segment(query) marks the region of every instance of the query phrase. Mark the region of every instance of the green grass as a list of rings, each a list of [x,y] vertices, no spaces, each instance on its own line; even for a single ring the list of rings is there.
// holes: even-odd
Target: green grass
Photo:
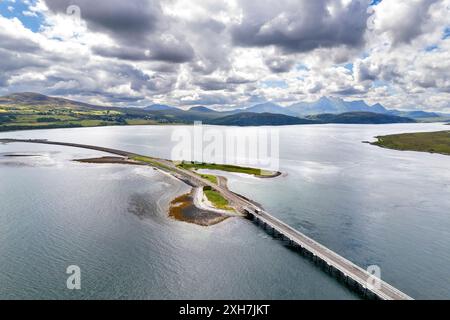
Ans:
[[[39,121],[33,122],[26,122],[22,120],[20,121],[13,121],[2,125],[7,128],[20,127],[33,129],[38,128],[42,129],[49,128],[55,128],[76,127],[91,127],[113,125],[117,125],[117,122],[98,120],[83,120],[67,121],[37,122]]]
[[[208,187],[204,187],[204,192],[207,198],[216,208],[224,210],[232,210],[232,209],[229,205],[229,203],[221,194],[214,190]]]
[[[200,174],[200,175],[202,178],[207,180],[214,184],[218,184],[218,180],[216,176],[212,175],[204,174]]]
[[[133,160],[146,163],[154,167],[160,168],[165,170],[172,171],[172,168],[169,167],[150,157],[142,156],[135,156],[131,158]]]
[[[376,137],[378,141],[371,144],[390,149],[408,151],[415,151],[435,153],[450,155],[450,131],[442,131],[438,132],[416,133],[401,134]]]
[[[139,119],[127,119],[126,121],[127,125],[155,125],[159,123],[153,120]]]
[[[138,115],[115,110],[101,110],[82,108],[75,108],[70,106],[62,105],[57,106],[51,105],[42,105],[34,106],[13,104],[11,105],[4,105],[0,106],[0,131],[62,128],[79,127],[93,127],[104,126],[127,125],[152,125],[159,124],[158,120],[151,119],[146,115]],[[15,117],[8,121],[4,121],[5,117]]]
[[[70,123],[80,124],[83,127],[90,127],[101,126],[114,125],[117,123],[113,121],[95,120],[91,120],[87,119],[87,120],[74,121],[70,121]]]
[[[260,176],[264,175],[261,169],[251,168],[247,167],[243,167],[232,165],[211,164],[205,163],[182,162],[179,166],[184,169],[191,170],[205,169],[210,170],[215,170],[228,172],[241,173],[252,175]]]

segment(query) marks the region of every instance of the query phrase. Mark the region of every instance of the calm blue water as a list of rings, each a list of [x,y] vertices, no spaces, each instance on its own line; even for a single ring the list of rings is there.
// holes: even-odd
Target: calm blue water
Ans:
[[[356,297],[309,262],[271,238],[248,221],[236,218],[209,229],[169,220],[166,216],[167,203],[175,196],[186,192],[186,186],[171,178],[150,169],[117,165],[96,165],[73,163],[70,159],[101,155],[95,152],[63,147],[14,144],[0,147],[0,298],[127,298],[150,299],[190,298],[351,299]],[[388,150],[360,143],[377,135],[405,132],[442,130],[447,128],[439,124],[374,125],[345,126],[341,125],[280,127],[280,166],[285,175],[274,180],[264,180],[233,174],[227,174],[232,189],[261,203],[266,209],[298,229],[363,267],[375,264],[381,267],[383,279],[416,298],[450,298],[450,172],[450,162],[446,156]],[[170,140],[171,134],[178,127],[108,127],[104,128],[48,130],[4,133],[0,137],[35,138],[100,145],[168,158],[174,145]],[[73,263],[82,269],[82,291],[76,292],[67,290],[65,268]],[[28,158],[6,158],[1,156],[11,152],[41,155]]]

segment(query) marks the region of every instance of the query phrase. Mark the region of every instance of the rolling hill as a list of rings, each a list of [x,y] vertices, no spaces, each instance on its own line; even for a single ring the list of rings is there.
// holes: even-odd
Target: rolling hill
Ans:
[[[110,125],[155,124],[159,122],[150,114],[142,110],[129,108],[119,108],[98,106],[61,98],[56,98],[34,93],[18,93],[0,97],[0,131],[24,130],[37,129],[62,128],[104,126]]]
[[[274,126],[291,125],[308,124],[312,124],[317,123],[316,121],[289,116],[280,114],[264,113],[252,113],[249,112],[245,113],[240,113],[216,119],[208,122],[208,124],[228,126]]]
[[[0,97],[0,105],[6,106],[12,106],[16,105],[25,106],[52,106],[57,107],[80,108],[100,109],[105,107],[102,107],[89,104],[71,100],[68,99],[51,97],[44,95],[36,93],[28,92],[22,93],[16,93],[6,96]]]
[[[193,107],[187,111],[174,107],[163,105],[153,105],[145,108],[129,107],[112,107],[98,106],[61,98],[56,98],[34,93],[16,93],[0,98],[0,131],[23,130],[47,128],[56,128],[94,126],[119,125],[185,124],[191,124],[196,121],[201,121],[206,124],[240,126],[292,125],[324,123],[369,124],[398,123],[410,123],[415,121],[409,117],[403,116],[410,114],[416,117],[426,117],[440,115],[431,113],[416,111],[410,113],[388,110],[389,114],[363,111],[357,111],[334,113],[349,109],[366,109],[380,111],[387,110],[380,105],[370,106],[360,101],[348,103],[339,99],[332,100],[327,98],[321,99],[320,103],[315,105],[309,105],[309,110],[331,110],[335,112],[301,116],[292,116],[294,108],[290,107],[285,108],[275,104],[271,103],[257,105],[251,108],[224,112],[217,111],[203,106]],[[256,112],[250,112],[246,110],[253,110]],[[270,110],[274,112],[264,112]]]
[[[195,106],[197,107],[193,107],[189,109],[189,111],[205,113],[218,113],[218,111],[213,110],[203,106]]]
[[[177,108],[166,105],[158,104],[154,104],[150,106],[144,108],[144,110],[149,111],[162,111],[173,110],[177,109]]]
[[[415,120],[408,118],[390,115],[381,114],[368,112],[346,112],[348,113],[336,114],[324,114],[312,116],[307,116],[308,119],[322,123],[350,124],[379,124],[402,123],[412,123],[416,122]]]

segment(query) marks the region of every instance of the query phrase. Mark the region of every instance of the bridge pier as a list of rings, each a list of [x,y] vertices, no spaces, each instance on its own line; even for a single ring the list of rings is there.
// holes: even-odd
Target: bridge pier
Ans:
[[[377,300],[384,299],[410,299],[410,297],[384,283],[385,289],[389,289],[388,294],[379,290],[366,287],[364,280],[366,271],[348,261],[320,245],[299,232],[297,238],[296,231],[270,215],[262,211],[256,213],[250,212],[249,215],[256,224],[264,229],[271,236],[284,242],[294,250],[298,252],[313,263],[345,286],[350,290],[358,294],[365,299]]]

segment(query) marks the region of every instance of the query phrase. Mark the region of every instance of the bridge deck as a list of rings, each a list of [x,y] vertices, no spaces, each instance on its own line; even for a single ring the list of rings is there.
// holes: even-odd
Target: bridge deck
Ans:
[[[379,298],[383,300],[413,300],[409,296],[385,282],[379,279],[375,279],[373,275],[364,270],[353,263],[315,241],[264,211],[250,213],[254,218],[261,221],[301,247],[320,259],[325,263],[330,266],[341,272],[344,276],[349,278],[356,282],[361,288],[366,289],[374,294]]]

